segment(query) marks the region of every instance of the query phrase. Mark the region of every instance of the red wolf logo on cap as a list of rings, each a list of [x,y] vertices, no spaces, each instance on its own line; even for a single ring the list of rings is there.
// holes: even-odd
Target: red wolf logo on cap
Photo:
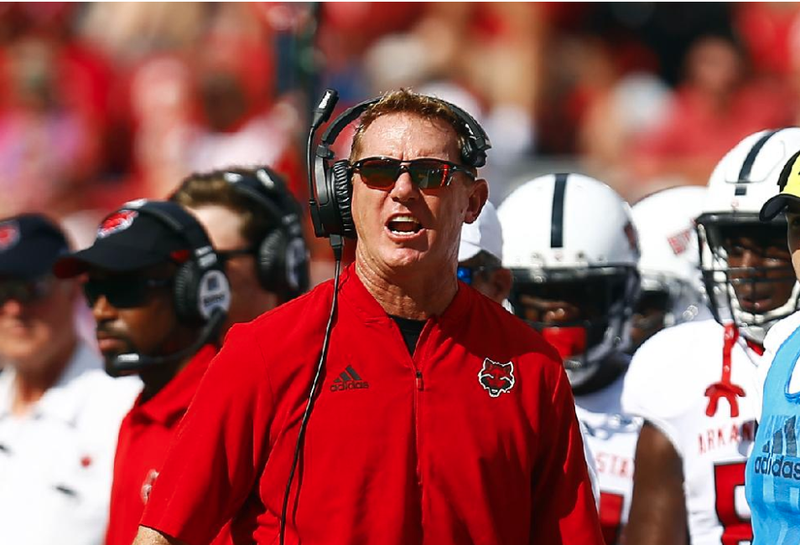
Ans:
[[[132,225],[134,219],[138,216],[138,212],[131,210],[121,210],[110,215],[104,220],[98,229],[97,236],[99,238],[104,238],[112,234],[126,229]]]
[[[513,388],[515,381],[513,363],[511,362],[501,364],[486,358],[483,363],[482,368],[478,374],[479,383],[488,391],[490,396],[494,398],[498,397],[502,393],[507,393]]]
[[[0,224],[0,252],[9,249],[19,241],[20,235],[19,227],[16,222],[13,221]]]

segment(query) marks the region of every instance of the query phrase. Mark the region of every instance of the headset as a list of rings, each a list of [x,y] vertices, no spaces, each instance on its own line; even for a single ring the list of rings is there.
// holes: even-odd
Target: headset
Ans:
[[[284,545],[286,523],[291,486],[298,464],[308,420],[314,403],[315,395],[327,355],[333,322],[337,307],[343,242],[343,237],[357,238],[351,210],[352,184],[352,172],[348,158],[333,161],[335,155],[331,148],[339,134],[371,107],[380,101],[380,97],[362,102],[346,110],[327,127],[315,152],[313,146],[314,138],[319,127],[329,119],[338,100],[338,92],[328,88],[313,113],[307,147],[307,163],[310,212],[315,234],[318,238],[329,238],[335,259],[334,286],[330,312],[324,336],[320,357],[311,386],[301,422],[283,501],[279,532],[279,544]],[[478,168],[484,166],[486,161],[486,151],[492,147],[488,136],[478,122],[464,110],[446,101],[436,98],[453,112],[469,136],[461,145],[461,159],[468,166]]]
[[[191,248],[190,259],[180,265],[173,282],[173,299],[177,316],[180,321],[195,324],[203,324],[203,329],[195,342],[181,350],[166,356],[148,356],[136,353],[118,354],[111,363],[110,369],[116,376],[147,367],[177,362],[195,353],[215,336],[227,316],[231,299],[230,286],[219,259],[212,246],[204,229],[192,215],[177,203],[165,201],[149,201],[143,199],[126,203],[120,210],[134,210],[157,219],[185,239]]]
[[[321,238],[331,238],[332,246],[340,242],[337,237],[357,238],[351,210],[352,184],[352,172],[348,158],[334,161],[335,155],[331,148],[340,133],[367,110],[380,101],[380,97],[362,102],[346,110],[330,124],[324,133],[315,151],[313,147],[313,141],[319,126],[329,119],[338,101],[338,93],[332,89],[327,89],[314,112],[308,140],[307,153],[309,180],[309,204],[315,235]],[[488,136],[478,122],[464,110],[446,101],[436,98],[440,102],[449,107],[469,136],[462,144],[461,159],[465,165],[475,168],[484,167],[486,160],[486,151],[492,147]]]
[[[291,195],[282,178],[272,169],[262,166],[251,172],[244,170],[224,172],[222,176],[235,192],[264,210],[277,227],[271,230],[255,245],[254,252],[256,275],[261,286],[266,290],[284,294],[290,299],[298,296],[307,291],[309,287],[309,252],[304,238],[300,215],[300,206]]]

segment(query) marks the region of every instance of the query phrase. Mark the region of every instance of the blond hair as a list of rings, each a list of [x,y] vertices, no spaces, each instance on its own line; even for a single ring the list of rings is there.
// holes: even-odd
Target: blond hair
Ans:
[[[463,149],[465,144],[470,137],[470,132],[462,119],[456,114],[448,103],[435,97],[416,93],[408,89],[401,89],[385,93],[378,102],[368,108],[360,117],[351,148],[350,160],[354,161],[358,158],[361,151],[361,141],[365,132],[376,119],[385,115],[399,113],[410,113],[427,120],[441,120],[453,128],[458,138],[459,150]],[[458,162],[462,162],[460,156]]]

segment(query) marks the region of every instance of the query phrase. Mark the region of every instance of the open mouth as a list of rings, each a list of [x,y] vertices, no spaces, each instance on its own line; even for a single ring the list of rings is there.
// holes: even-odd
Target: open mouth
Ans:
[[[393,217],[387,222],[386,226],[394,235],[401,236],[410,236],[419,232],[422,228],[421,223],[414,217],[410,215],[398,215]]]

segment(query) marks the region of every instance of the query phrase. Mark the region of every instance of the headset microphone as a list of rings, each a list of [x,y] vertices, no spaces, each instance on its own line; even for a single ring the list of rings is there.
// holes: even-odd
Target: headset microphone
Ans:
[[[338,92],[333,89],[327,89],[324,94],[313,114],[311,128],[315,131],[322,123],[327,122],[331,115],[338,100]]]
[[[148,356],[135,353],[125,353],[117,355],[107,370],[113,376],[120,376],[141,370],[149,367],[175,363],[195,354],[217,334],[227,315],[223,310],[217,308],[209,318],[197,339],[190,345],[172,354],[164,356]]]

